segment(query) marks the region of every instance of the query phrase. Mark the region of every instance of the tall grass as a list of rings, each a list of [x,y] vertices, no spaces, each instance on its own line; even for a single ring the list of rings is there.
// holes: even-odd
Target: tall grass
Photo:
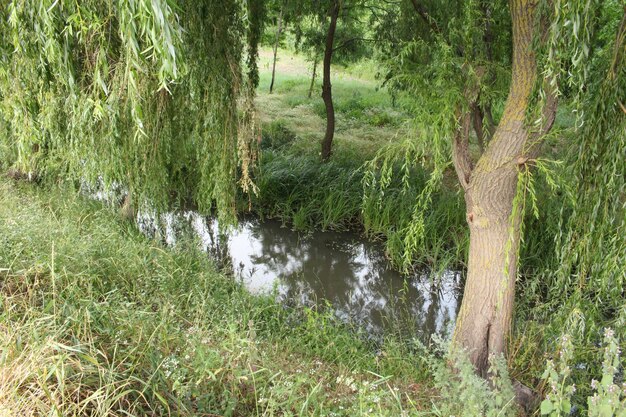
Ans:
[[[330,162],[322,163],[317,153],[304,151],[297,142],[298,138],[282,123],[272,123],[264,131],[260,163],[256,178],[259,193],[252,201],[252,209],[261,216],[280,218],[284,222],[299,230],[311,229],[354,230],[361,232],[373,239],[384,240],[387,255],[395,264],[400,264],[404,248],[404,233],[413,215],[413,205],[426,180],[424,172],[414,170],[410,179],[411,187],[405,190],[399,182],[389,187],[384,200],[379,202],[371,200],[363,205],[363,157],[358,152],[339,147]],[[467,240],[462,197],[452,189],[444,191],[433,200],[433,205],[426,216],[426,237],[423,250],[415,260],[415,268],[436,265],[441,268],[462,262]]]
[[[272,296],[252,296],[231,278],[219,274],[194,242],[179,241],[174,249],[166,249],[146,238],[110,210],[66,192],[19,186],[0,180],[0,350],[0,415],[5,416],[160,416],[341,415],[400,415],[415,411],[429,402],[424,397],[426,390],[415,389],[429,374],[420,356],[410,352],[406,345],[389,340],[376,348],[336,322],[332,314],[303,308],[288,309],[277,304]]]

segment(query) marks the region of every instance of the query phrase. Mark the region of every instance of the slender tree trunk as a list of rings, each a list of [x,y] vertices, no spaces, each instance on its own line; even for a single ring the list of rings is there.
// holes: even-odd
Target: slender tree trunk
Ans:
[[[323,64],[323,77],[322,96],[326,109],[326,129],[325,136],[322,142],[321,150],[322,160],[325,161],[329,159],[331,155],[335,126],[335,116],[332,95],[332,89],[330,77],[330,73],[333,50],[334,40],[340,5],[338,0],[334,0],[332,5],[329,28],[327,33]]]
[[[277,58],[277,50],[279,45],[281,32],[282,32],[282,21],[283,9],[282,5],[278,16],[276,36],[275,43],[273,53],[273,60],[272,73],[269,93],[272,94],[275,80],[275,74]]]
[[[308,98],[311,98],[316,78],[316,73],[318,62],[318,56],[316,52],[313,64],[313,68],[312,77],[308,94]]]
[[[537,150],[531,146],[534,141],[526,125],[526,113],[536,78],[536,59],[532,49],[534,12],[534,0],[509,0],[513,26],[513,57],[512,82],[502,118],[484,153],[477,162],[476,167],[472,167],[467,150],[465,134],[469,132],[471,114],[465,114],[459,134],[462,140],[456,140],[454,146],[454,164],[465,191],[470,238],[468,272],[461,309],[458,316],[453,339],[453,346],[467,350],[479,375],[487,376],[489,354],[504,354],[506,341],[511,328],[520,236],[520,210],[514,208],[519,166],[534,156]],[[554,114],[547,114],[549,129],[552,125]],[[556,111],[555,101],[548,111]]]

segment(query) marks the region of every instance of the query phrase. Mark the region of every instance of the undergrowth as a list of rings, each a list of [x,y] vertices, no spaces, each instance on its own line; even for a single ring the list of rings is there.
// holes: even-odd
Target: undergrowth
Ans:
[[[164,247],[140,234],[137,229],[109,208],[80,197],[73,192],[12,183],[0,179],[0,380],[0,417],[53,415],[72,416],[278,416],[503,416],[516,414],[507,368],[501,359],[493,359],[491,373],[498,376],[489,383],[476,376],[465,355],[451,354],[445,347],[433,352],[418,342],[389,338],[376,345],[338,322],[330,311],[281,306],[272,295],[251,295],[235,280],[216,271],[212,262],[198,249],[198,242],[181,240],[172,249]],[[590,416],[619,415],[623,407],[623,374],[618,343],[607,331],[603,381],[590,383],[597,394],[589,397]],[[566,363],[554,373],[549,363],[544,376],[567,385],[573,383]],[[567,389],[564,397],[546,396],[563,411],[573,390]],[[610,404],[611,415],[601,411]]]
[[[218,273],[193,242],[180,242],[169,250],[146,238],[99,203],[86,201],[69,192],[45,191],[28,186],[16,186],[0,181],[0,282],[3,300],[0,308],[0,416],[62,415],[67,416],[177,415],[181,416],[318,415],[409,415],[427,405],[428,370],[420,356],[410,352],[406,345],[390,340],[375,348],[338,323],[330,313],[301,308],[284,308],[269,296],[252,296],[232,279]]]
[[[282,124],[274,124],[264,131],[263,148],[255,181],[258,188],[258,196],[252,198],[252,211],[263,217],[278,218],[298,230],[320,229],[325,230],[351,230],[361,232],[371,239],[378,239],[384,242],[387,255],[394,264],[400,265],[404,251],[404,233],[413,216],[413,206],[426,179],[424,172],[414,171],[411,177],[411,187],[405,190],[399,182],[390,186],[382,202],[371,200],[364,205],[363,175],[362,160],[358,154],[337,151],[331,161],[321,163],[317,154],[304,152],[291,142],[296,139]],[[467,240],[462,197],[451,189],[436,197],[426,216],[426,238],[419,256],[415,258],[415,267],[434,266],[443,269],[452,265],[458,266],[464,256]]]

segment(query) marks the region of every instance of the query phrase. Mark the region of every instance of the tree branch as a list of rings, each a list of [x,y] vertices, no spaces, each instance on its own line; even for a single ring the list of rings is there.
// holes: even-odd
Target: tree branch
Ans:
[[[452,153],[452,157],[456,173],[460,183],[465,191],[469,184],[471,174],[473,170],[473,164],[469,152],[469,137],[471,122],[471,113],[468,111],[461,115],[460,125],[453,140]]]
[[[487,132],[489,136],[488,139],[492,139],[491,138],[495,132],[496,128],[496,125],[493,116],[492,111],[491,104],[487,103],[484,107],[483,112],[487,126],[488,132]]]
[[[418,14],[430,27],[432,31],[438,34],[441,34],[441,31],[437,23],[428,12],[424,6],[417,0],[411,0],[411,4],[412,3],[415,10]]]
[[[485,146],[485,133],[483,127],[484,116],[482,111],[477,103],[474,101],[471,105],[473,127],[476,134],[477,140],[481,153],[484,152]]]
[[[538,129],[531,132],[528,141],[529,148],[525,155],[532,158],[539,152],[539,147],[542,137],[548,133],[549,133],[553,126],[556,116],[558,104],[558,99],[555,87],[551,85],[550,80],[544,79],[544,89],[546,96],[545,102],[541,110],[541,124]]]
[[[373,42],[376,40],[372,39],[358,37],[354,37],[356,38],[352,38],[344,42],[338,46],[333,49],[333,53],[334,52],[347,46],[347,45],[356,41]]]

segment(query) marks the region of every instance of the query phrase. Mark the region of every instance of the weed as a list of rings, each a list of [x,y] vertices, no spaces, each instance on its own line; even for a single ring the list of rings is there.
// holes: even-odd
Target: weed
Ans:
[[[621,350],[619,346],[619,342],[612,329],[606,328],[603,335],[604,351],[602,367],[602,374],[600,381],[593,379],[589,382],[585,381],[592,388],[593,395],[587,397],[588,417],[626,417],[626,383],[622,382],[620,387],[620,376],[622,364],[620,360]],[[541,415],[556,417],[571,415],[574,408],[572,404],[577,388],[571,377],[572,372],[571,363],[574,357],[574,346],[571,336],[566,334],[561,337],[558,364],[556,366],[553,360],[547,360],[546,369],[542,377],[546,383],[548,391],[540,407]]]

